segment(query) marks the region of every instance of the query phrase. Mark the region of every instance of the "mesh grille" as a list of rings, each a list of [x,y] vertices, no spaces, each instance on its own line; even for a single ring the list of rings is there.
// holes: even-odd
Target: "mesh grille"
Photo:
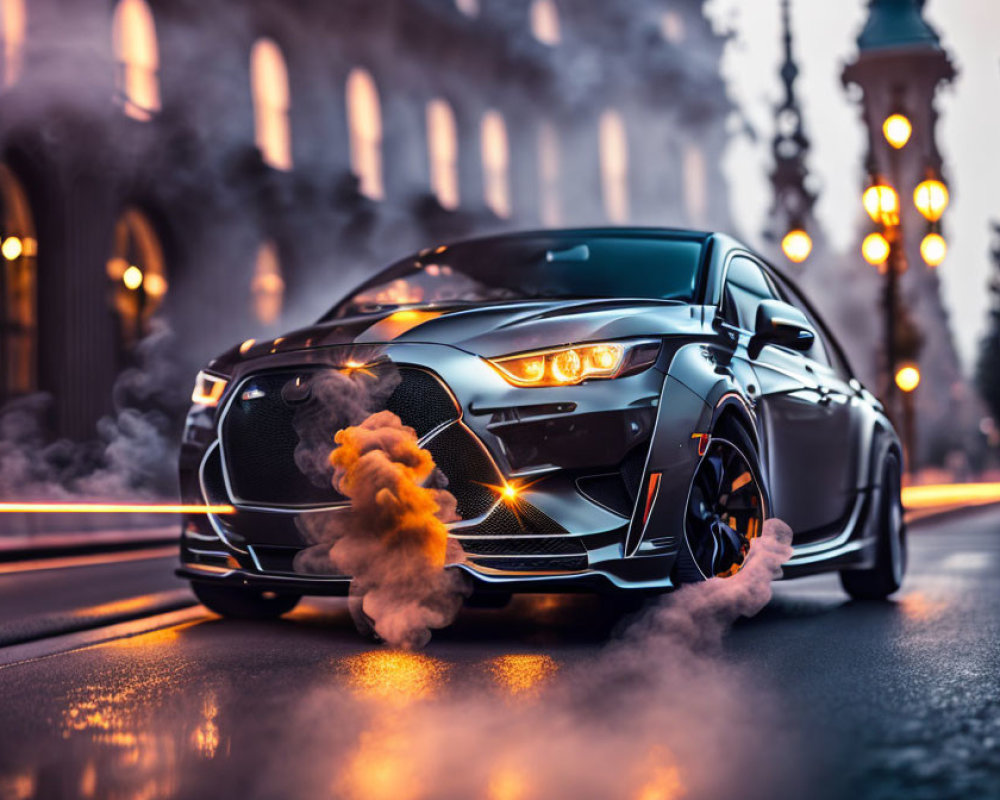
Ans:
[[[458,419],[458,410],[452,398],[439,381],[429,373],[416,369],[403,369],[401,372],[403,379],[386,403],[386,409],[398,415],[404,423],[414,428],[418,437],[422,437],[441,424]]]
[[[574,537],[547,537],[545,538],[492,539],[462,539],[461,544],[465,554],[472,555],[561,555],[565,554],[586,555],[585,547]]]
[[[559,556],[544,558],[478,558],[472,559],[474,564],[484,567],[506,571],[524,572],[543,571],[559,571],[582,570],[587,568],[587,561],[586,556]]]
[[[455,496],[459,516],[463,519],[475,518],[487,512],[496,500],[496,494],[484,484],[499,485],[502,479],[491,459],[483,450],[475,436],[462,423],[449,426],[425,445],[432,455],[437,466],[448,479],[447,490]]]
[[[317,369],[261,373],[243,383],[227,414],[222,430],[226,464],[235,499],[265,505],[325,505],[342,501],[343,497],[330,486],[317,486],[304,476],[295,463],[294,454],[298,439],[292,424],[295,407],[282,401],[281,390],[290,381]],[[421,436],[440,425],[458,418],[458,411],[450,395],[437,379],[422,369],[399,368],[401,381],[385,405]],[[251,400],[241,399],[245,389],[251,387],[262,394]],[[335,431],[330,431],[331,446]]]

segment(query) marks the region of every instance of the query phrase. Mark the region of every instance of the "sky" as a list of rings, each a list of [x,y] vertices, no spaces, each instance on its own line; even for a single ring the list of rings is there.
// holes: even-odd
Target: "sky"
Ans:
[[[950,249],[947,260],[940,267],[945,303],[950,312],[956,341],[965,370],[973,366],[979,338],[984,332],[989,302],[986,286],[992,269],[989,254],[991,241],[990,220],[1000,221],[1000,97],[1000,3],[996,0],[927,0],[925,16],[939,34],[959,73],[953,85],[938,92],[938,138],[952,199],[943,221]],[[839,80],[844,64],[855,57],[857,36],[867,16],[866,0],[792,0],[793,50],[801,71],[796,86],[812,148],[808,164],[821,189],[816,213],[834,249],[857,252],[864,132],[857,107],[849,101]],[[744,135],[731,140],[723,166],[731,187],[733,216],[742,237],[759,246],[771,195],[767,177],[770,167],[770,139],[773,133],[773,107],[782,95],[778,73],[782,56],[779,0],[709,0],[705,11],[718,29],[735,31],[723,57],[723,71],[732,98],[759,135],[755,143]]]

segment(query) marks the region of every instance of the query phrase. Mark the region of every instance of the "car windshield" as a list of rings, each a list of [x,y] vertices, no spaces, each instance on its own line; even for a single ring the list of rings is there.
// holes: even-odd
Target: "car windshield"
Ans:
[[[698,283],[703,239],[670,235],[603,235],[563,232],[550,234],[498,237],[427,250],[390,266],[333,308],[323,320],[375,312],[402,306],[425,305],[448,305],[524,299],[635,298],[685,302],[693,301]]]

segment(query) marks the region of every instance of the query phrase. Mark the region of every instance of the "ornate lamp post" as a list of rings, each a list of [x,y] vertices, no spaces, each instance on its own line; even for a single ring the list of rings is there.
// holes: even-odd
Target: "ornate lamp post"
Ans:
[[[868,134],[867,183],[861,202],[875,226],[862,241],[862,256],[886,277],[882,301],[884,324],[882,396],[890,416],[898,417],[898,392],[907,396],[903,408],[911,469],[913,464],[913,381],[922,338],[902,300],[901,282],[909,264],[923,262],[929,269],[943,262],[947,247],[940,233],[939,221],[948,201],[948,193],[941,177],[941,158],[935,142],[934,130],[937,117],[933,102],[937,86],[954,78],[954,70],[935,33],[921,15],[924,0],[869,0],[869,17],[858,39],[859,57],[844,69],[843,84],[858,93]]]
[[[791,263],[800,264],[808,258],[814,247],[814,237],[818,234],[813,221],[813,210],[817,195],[807,187],[807,170],[805,162],[811,143],[805,134],[800,110],[794,87],[799,70],[793,58],[790,21],[789,0],[782,0],[784,59],[780,73],[784,89],[784,99],[776,109],[776,131],[772,143],[774,166],[770,176],[773,189],[774,201],[770,215],[772,222],[766,234],[769,239],[780,243],[781,251]]]

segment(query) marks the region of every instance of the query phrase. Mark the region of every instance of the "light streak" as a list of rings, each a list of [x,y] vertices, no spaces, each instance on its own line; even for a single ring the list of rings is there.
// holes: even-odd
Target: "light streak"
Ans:
[[[149,504],[131,503],[125,504],[68,502],[64,503],[27,503],[5,502],[0,504],[0,513],[131,513],[154,514],[190,514],[207,513],[219,515],[236,514],[235,506],[227,505],[175,504]]]
[[[902,492],[902,503],[908,509],[920,509],[953,505],[975,505],[1000,502],[1000,482],[987,483],[947,484],[903,487]]]

